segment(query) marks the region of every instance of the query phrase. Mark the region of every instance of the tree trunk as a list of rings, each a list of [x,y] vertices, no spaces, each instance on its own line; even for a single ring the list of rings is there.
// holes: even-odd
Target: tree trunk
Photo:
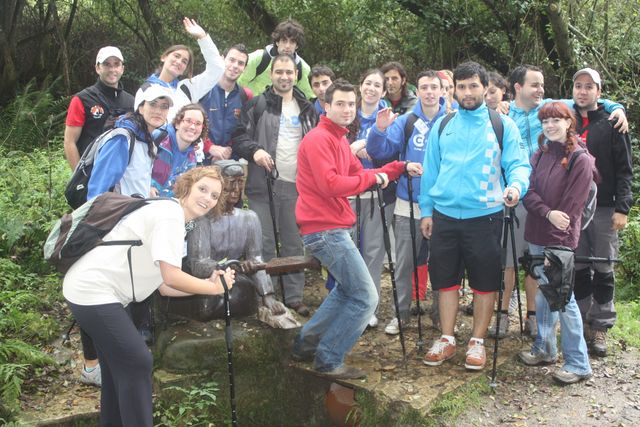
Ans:
[[[272,32],[279,22],[278,17],[267,11],[262,2],[258,1],[237,0],[236,3],[249,17],[264,33],[270,36]]]
[[[51,13],[54,27],[55,29],[55,35],[60,47],[60,51],[59,53],[64,85],[66,94],[71,94],[70,62],[67,41],[64,36],[64,31],[61,24],[58,13],[56,2],[55,0],[50,0]]]
[[[0,56],[2,60],[0,64],[0,103],[3,103],[13,98],[17,85],[18,76],[15,62],[15,58],[17,38],[17,30],[22,13],[25,4],[25,0],[0,0],[0,10],[2,10],[2,17],[0,20]]]

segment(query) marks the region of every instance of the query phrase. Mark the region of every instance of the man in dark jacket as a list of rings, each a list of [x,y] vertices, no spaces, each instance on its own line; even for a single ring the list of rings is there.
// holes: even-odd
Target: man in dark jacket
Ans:
[[[633,202],[631,188],[632,176],[632,157],[630,140],[628,134],[619,132],[609,120],[609,115],[598,101],[601,95],[602,83],[598,72],[590,68],[577,71],[573,78],[573,98],[577,112],[577,131],[595,159],[601,180],[598,184],[597,199],[597,207],[593,220],[581,233],[576,255],[583,256],[610,257],[616,258],[618,249],[618,231],[627,225],[627,216]],[[575,287],[574,292],[583,319],[585,338],[592,353],[598,356],[605,356],[607,352],[606,333],[614,324],[616,319],[614,304],[614,272],[612,263],[589,264],[576,264]]]
[[[249,207],[256,212],[261,222],[263,237],[263,256],[266,262],[276,255],[274,232],[270,208],[270,197],[273,197],[280,245],[280,256],[303,255],[303,247],[295,219],[295,206],[298,196],[295,183],[297,171],[297,153],[302,137],[316,125],[318,117],[312,105],[298,89],[294,86],[297,80],[297,70],[293,57],[286,55],[280,55],[273,59],[271,67],[271,78],[272,84],[265,92],[251,100],[242,111],[240,121],[232,136],[234,142],[233,153],[249,161],[247,182],[245,192],[249,201]],[[285,296],[285,304],[305,316],[310,313],[302,301],[304,282],[304,273],[294,273],[283,276]],[[267,180],[271,180],[273,193],[269,194]]]
[[[124,72],[124,60],[121,52],[117,47],[107,46],[99,50],[96,59],[95,70],[99,77],[95,84],[82,90],[72,98],[68,109],[65,123],[64,142],[64,152],[71,169],[74,169],[88,145],[104,131],[107,120],[114,121],[116,117],[127,112],[133,111],[134,97],[123,89],[120,80]]]
[[[208,137],[204,144],[205,154],[209,161],[226,160],[231,158],[232,146],[231,135],[237,124],[242,108],[253,96],[250,90],[237,84],[238,79],[244,70],[248,60],[248,53],[246,47],[242,44],[237,44],[227,49],[224,55],[225,70],[219,81],[206,96],[201,99],[200,103],[207,113],[209,124],[208,128],[209,132]]]

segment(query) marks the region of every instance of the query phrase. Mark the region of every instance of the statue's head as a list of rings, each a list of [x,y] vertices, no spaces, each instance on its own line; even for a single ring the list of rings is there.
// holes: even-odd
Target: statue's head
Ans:
[[[225,182],[223,193],[225,197],[225,207],[223,208],[223,212],[227,213],[232,211],[234,207],[238,202],[241,199],[244,188],[245,178],[245,173],[243,165],[239,162],[235,160],[220,160],[213,163],[220,168]]]

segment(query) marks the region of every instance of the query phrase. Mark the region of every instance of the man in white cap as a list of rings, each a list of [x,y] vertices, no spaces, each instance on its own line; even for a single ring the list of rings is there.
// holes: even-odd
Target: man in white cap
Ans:
[[[117,116],[133,111],[134,97],[123,89],[120,80],[124,72],[124,60],[121,52],[117,47],[107,46],[99,49],[95,63],[95,70],[99,78],[95,84],[82,90],[72,97],[68,110],[65,123],[64,142],[64,152],[71,169],[74,169],[87,146],[111,124]]]
[[[577,123],[576,130],[596,160],[596,165],[601,179],[597,186],[597,207],[592,221],[581,233],[576,255],[617,258],[618,248],[618,230],[624,229],[627,223],[627,215],[633,203],[631,185],[633,177],[631,144],[628,134],[619,132],[608,120],[610,115],[606,112],[602,103],[598,101],[602,91],[602,82],[598,72],[590,68],[583,68],[573,75],[573,100],[575,104]],[[614,271],[612,263],[582,264],[576,263],[574,294],[583,319],[585,339],[592,354],[602,357],[607,355],[606,333],[615,324],[616,314],[614,306]]]

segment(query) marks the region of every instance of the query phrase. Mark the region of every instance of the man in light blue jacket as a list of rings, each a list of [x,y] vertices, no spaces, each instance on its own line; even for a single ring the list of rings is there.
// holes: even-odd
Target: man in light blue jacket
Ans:
[[[502,218],[504,205],[515,206],[528,189],[530,169],[529,160],[516,124],[506,116],[497,117],[502,123],[502,144],[492,122],[489,110],[483,102],[488,84],[488,74],[482,66],[474,62],[464,62],[454,70],[455,96],[461,108],[446,124],[442,132],[431,132],[428,139],[419,202],[421,214],[421,230],[424,236],[432,240],[429,267],[433,289],[440,291],[440,317],[442,336],[436,340],[424,359],[425,365],[438,366],[455,355],[456,347],[454,333],[457,312],[460,267],[463,263],[470,278],[470,286],[474,293],[474,316],[472,334],[466,354],[465,367],[472,370],[482,370],[486,362],[484,342],[500,283]],[[442,119],[433,124],[438,131]]]

